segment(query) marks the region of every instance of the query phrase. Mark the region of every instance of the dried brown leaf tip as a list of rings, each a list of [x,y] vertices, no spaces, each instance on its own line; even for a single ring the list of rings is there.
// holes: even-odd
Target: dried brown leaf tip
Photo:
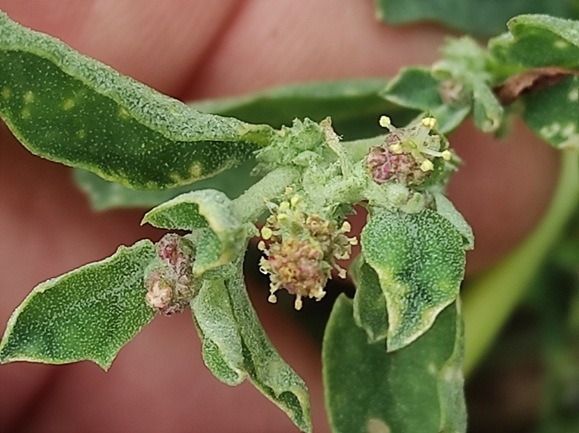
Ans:
[[[512,103],[524,94],[541,90],[552,85],[556,84],[568,76],[573,75],[579,75],[579,71],[575,70],[549,66],[545,67],[535,68],[508,78],[500,85],[494,88],[494,91],[502,105],[508,105]]]

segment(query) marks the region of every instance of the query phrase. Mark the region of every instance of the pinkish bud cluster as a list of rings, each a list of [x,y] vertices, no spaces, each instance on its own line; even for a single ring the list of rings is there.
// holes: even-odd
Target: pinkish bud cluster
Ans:
[[[192,269],[194,258],[194,246],[190,241],[176,234],[171,233],[166,235],[157,243],[156,247],[158,262],[153,269],[149,272],[145,281],[145,286],[147,290],[146,300],[147,304],[162,314],[167,315],[181,312],[189,303],[196,291],[195,282],[192,276]]]
[[[391,125],[389,118],[383,116],[380,120],[381,126],[388,128],[390,132],[381,146],[372,147],[366,157],[365,163],[374,181],[380,184],[393,180],[407,186],[417,186],[425,182],[432,173],[437,160],[449,161],[452,157],[452,153],[448,149],[448,144],[439,134],[431,133],[436,124],[435,119],[427,117],[405,128],[397,128]]]
[[[395,154],[386,144],[378,147],[372,147],[366,158],[366,164],[371,173],[373,180],[377,183],[382,184],[390,180],[395,180],[404,185],[411,186],[421,185],[431,172],[421,170],[420,165],[416,159],[410,153],[403,153]]]
[[[282,288],[296,296],[294,307],[299,310],[302,306],[302,298],[313,298],[319,301],[325,294],[324,288],[331,275],[332,269],[337,269],[340,277],[345,278],[346,272],[335,261],[350,258],[351,246],[356,244],[357,240],[346,236],[350,229],[349,223],[344,222],[340,229],[336,229],[334,222],[326,220],[315,214],[307,215],[302,211],[299,196],[295,195],[289,201],[285,201],[279,205],[268,203],[271,213],[261,231],[263,239],[257,247],[265,253],[260,262],[260,271],[271,276],[269,302],[276,302],[275,292]]]

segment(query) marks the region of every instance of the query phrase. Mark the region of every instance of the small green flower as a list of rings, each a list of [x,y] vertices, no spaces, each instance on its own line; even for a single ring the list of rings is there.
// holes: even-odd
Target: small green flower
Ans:
[[[299,195],[294,195],[292,188],[285,191],[289,199],[278,204],[267,203],[271,213],[261,231],[262,239],[257,246],[265,255],[260,262],[260,271],[269,275],[271,280],[269,301],[273,303],[277,301],[275,292],[282,288],[296,296],[294,307],[298,310],[302,308],[303,303],[302,298],[313,298],[319,301],[325,294],[324,288],[331,275],[332,269],[336,269],[340,278],[345,278],[346,272],[335,261],[350,258],[351,246],[357,243],[356,238],[349,238],[345,235],[351,228],[349,223],[344,221],[338,230],[335,222],[323,219],[317,214],[308,215],[304,210]]]

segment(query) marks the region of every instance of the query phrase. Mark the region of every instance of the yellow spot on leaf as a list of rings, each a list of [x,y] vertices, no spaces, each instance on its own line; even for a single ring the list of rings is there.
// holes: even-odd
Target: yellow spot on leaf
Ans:
[[[552,138],[553,137],[559,133],[561,129],[561,125],[559,123],[555,122],[550,125],[542,127],[539,132],[544,137],[548,139]]]
[[[125,119],[130,117],[130,113],[123,107],[121,107],[123,106],[119,107],[119,112],[118,110],[119,117],[124,118],[126,118]]]
[[[3,87],[1,93],[3,98],[5,99],[9,99],[11,95],[12,92],[11,92],[10,88],[6,87]]]
[[[578,88],[574,88],[569,92],[568,97],[569,100],[574,102],[579,101],[579,90]]]
[[[67,111],[71,109],[75,106],[75,101],[72,99],[68,99],[62,104],[62,108]]]
[[[29,103],[33,102],[34,99],[34,95],[32,91],[26,91],[24,94],[24,102],[28,104]]]
[[[28,108],[24,108],[21,113],[22,120],[23,119],[29,119],[31,116],[30,110]]]
[[[196,161],[191,164],[189,171],[191,178],[196,179],[201,177],[203,173],[203,168],[202,164]]]
[[[86,138],[86,131],[83,129],[79,130],[78,130],[76,134],[79,139],[83,139]]]
[[[575,124],[571,123],[568,123],[561,132],[561,135],[566,138],[570,138],[571,136],[576,135],[576,128]]]
[[[368,433],[391,433],[391,430],[387,424],[383,421],[377,418],[372,418],[367,421],[366,428]]]

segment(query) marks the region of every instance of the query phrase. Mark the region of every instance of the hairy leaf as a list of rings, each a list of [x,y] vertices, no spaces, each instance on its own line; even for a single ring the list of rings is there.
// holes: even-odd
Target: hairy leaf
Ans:
[[[386,304],[386,299],[382,291],[378,277],[373,268],[364,261],[363,254],[360,253],[350,268],[350,274],[354,282],[356,289],[355,295],[353,301],[353,309],[354,319],[357,325],[365,330],[368,335],[368,343],[372,343],[386,339],[388,331],[388,322]]]
[[[367,79],[365,80],[347,80],[331,82],[307,83],[296,84],[268,89],[244,96],[195,102],[190,103],[191,107],[203,112],[235,117],[249,123],[265,123],[277,128],[290,125],[295,118],[309,118],[318,122],[328,117],[332,117],[332,124],[336,131],[347,140],[372,137],[384,133],[378,124],[379,116],[386,114],[392,118],[396,124],[404,124],[417,114],[413,111],[381,99],[377,94],[387,85],[387,80],[379,79]]]
[[[133,338],[154,316],[154,311],[145,303],[144,270],[155,257],[155,247],[149,240],[143,240],[130,247],[121,246],[114,255],[102,261],[90,264],[40,284],[31,292],[11,316],[0,346],[0,362],[29,361],[58,364],[87,360],[93,361],[106,370],[122,346]]]
[[[230,385],[237,385],[247,377],[261,392],[285,412],[302,431],[311,431],[309,395],[305,383],[283,360],[267,338],[248,297],[240,264],[230,278],[206,280],[197,296],[191,304],[196,325],[203,343],[203,358],[208,367],[218,379]]]
[[[323,373],[326,401],[330,420],[334,433],[367,433],[371,432],[422,433],[457,433],[466,431],[466,414],[463,390],[462,360],[463,346],[462,319],[455,303],[451,304],[439,315],[431,329],[422,337],[408,346],[394,353],[386,352],[383,342],[369,343],[365,332],[354,323],[352,302],[342,295],[336,301],[326,329],[323,346]]]
[[[142,222],[151,224],[156,227],[168,229],[177,229],[194,231],[197,250],[193,271],[194,275],[199,276],[208,270],[230,262],[243,252],[247,235],[247,226],[243,224],[233,210],[231,200],[222,192],[215,190],[199,190],[181,195],[154,208],[145,215]]]
[[[503,31],[505,22],[513,16],[525,13],[541,13],[566,17],[577,17],[577,9],[573,7],[570,0],[466,0],[376,0],[379,17],[384,21],[393,24],[400,24],[418,21],[436,21],[459,30],[481,36],[490,36],[495,35]]]
[[[464,274],[465,256],[462,237],[450,221],[433,211],[428,209],[412,214],[378,208],[371,216],[361,235],[361,245],[366,261],[378,274],[380,284],[386,298],[389,324],[387,343],[388,350],[392,351],[400,349],[414,341],[431,327],[437,315],[458,296],[460,284]]]
[[[55,161],[92,171],[104,178],[138,189],[160,189],[184,184],[207,177],[250,158],[255,150],[269,143],[274,130],[268,126],[255,126],[233,119],[200,113],[178,101],[160,94],[96,61],[83,56],[56,39],[27,29],[10,20],[6,14],[0,14],[0,114],[17,137],[31,152]]]

